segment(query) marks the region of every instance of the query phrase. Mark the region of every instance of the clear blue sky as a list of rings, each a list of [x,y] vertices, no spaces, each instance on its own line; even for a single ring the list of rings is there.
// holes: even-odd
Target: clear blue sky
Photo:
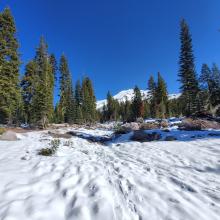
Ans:
[[[1,11],[6,5],[10,7],[15,18],[19,36],[21,57],[24,64],[34,56],[36,46],[38,45],[40,36],[44,35],[49,46],[49,51],[54,52],[57,58],[64,52],[68,58],[71,71],[74,83],[79,78],[86,74],[93,80],[97,99],[104,99],[108,90],[114,94],[123,89],[133,88],[136,84],[142,89],[147,88],[147,81],[150,74],[156,75],[159,70],[162,73],[168,85],[169,92],[178,92],[179,85],[177,81],[179,46],[179,22],[181,18],[185,18],[191,29],[196,60],[197,73],[201,70],[201,65],[204,61],[209,64],[215,62],[220,66],[220,15],[220,0],[0,0],[0,7]]]

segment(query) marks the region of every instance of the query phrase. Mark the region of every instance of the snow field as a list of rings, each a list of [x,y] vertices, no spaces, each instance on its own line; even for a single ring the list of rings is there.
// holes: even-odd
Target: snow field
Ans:
[[[105,146],[94,143],[90,143],[86,140],[76,137],[69,139],[60,139],[61,143],[55,155],[48,157],[37,155],[37,151],[49,145],[52,138],[45,132],[32,132],[24,134],[19,134],[21,140],[12,142],[0,141],[0,219],[5,220],[51,220],[78,220],[114,220],[162,220],[166,219],[173,220],[198,219],[203,220],[219,220],[220,212],[220,139],[207,137],[207,132],[202,132],[195,134],[174,131],[170,133],[183,138],[179,141],[167,142],[163,141],[143,143],[128,141],[130,134],[124,135],[115,141]],[[106,136],[112,133],[108,131],[79,129],[86,135]],[[191,140],[189,135],[200,135],[198,139]],[[66,132],[67,128],[59,131]]]

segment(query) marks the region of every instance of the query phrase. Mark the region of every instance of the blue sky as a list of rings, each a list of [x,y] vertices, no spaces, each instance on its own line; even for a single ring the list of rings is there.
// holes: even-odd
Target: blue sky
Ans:
[[[97,99],[104,99],[108,90],[114,94],[124,89],[133,88],[136,84],[142,89],[146,89],[148,79],[150,74],[156,75],[159,70],[167,82],[169,93],[178,92],[179,85],[177,81],[179,48],[179,22],[181,18],[186,18],[191,30],[196,61],[197,72],[199,73],[203,62],[210,64],[215,61],[220,67],[220,0],[0,0],[0,11],[6,6],[10,7],[15,18],[18,31],[18,36],[20,43],[20,49],[23,65],[33,57],[41,35],[44,35],[49,46],[49,51],[55,53],[58,59],[63,52],[64,52],[68,58],[71,71],[74,82],[85,75],[87,75],[93,80]]]

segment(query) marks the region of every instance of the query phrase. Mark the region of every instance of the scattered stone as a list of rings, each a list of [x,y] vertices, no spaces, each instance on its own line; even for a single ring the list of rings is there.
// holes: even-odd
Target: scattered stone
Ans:
[[[72,135],[67,133],[63,134],[59,133],[54,133],[50,131],[48,131],[48,133],[51,137],[56,138],[60,138],[69,139],[73,136]]]
[[[9,141],[15,141],[19,140],[16,133],[12,131],[7,131],[5,132],[0,136],[0,140]]]
[[[177,140],[177,138],[173,136],[166,136],[164,140],[165,141],[173,141]]]
[[[161,134],[157,133],[158,132],[146,133],[142,130],[137,130],[139,131],[134,131],[133,136],[132,134],[131,140],[136,141],[143,142],[147,142],[156,141],[161,139]]]

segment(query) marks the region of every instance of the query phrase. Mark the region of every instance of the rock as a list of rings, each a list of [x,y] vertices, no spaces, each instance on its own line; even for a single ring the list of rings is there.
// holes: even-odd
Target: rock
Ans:
[[[126,134],[134,130],[139,130],[139,128],[140,128],[138,123],[134,122],[130,122],[132,123],[127,123],[120,126],[116,129],[115,134]]]
[[[131,140],[136,141],[143,142],[147,142],[159,140],[161,139],[161,135],[159,133],[155,132],[150,133],[146,133],[142,130],[137,130],[139,131],[134,131],[133,136],[132,134]]]
[[[127,123],[122,125],[122,127],[129,128],[132,130],[139,130],[140,127],[138,123],[134,122],[130,122],[132,123]]]
[[[151,122],[149,123],[148,121],[147,123],[143,123],[140,125],[140,129],[143,130],[148,130],[159,129],[160,127],[160,125],[156,122]]]
[[[160,122],[160,127],[165,128],[167,128],[169,125],[167,121],[163,120]]]
[[[132,129],[127,127],[123,127],[121,126],[115,130],[115,134],[119,135],[120,134],[126,134],[132,131]]]
[[[163,140],[165,141],[173,141],[177,140],[177,138],[173,136],[166,136],[167,137]]]
[[[51,137],[56,138],[60,138],[69,139],[73,136],[72,135],[67,133],[63,134],[58,133],[54,133],[50,131],[48,131],[48,133]]]
[[[197,122],[197,121],[190,118],[186,118],[188,119],[184,119],[183,121],[179,126],[179,130],[193,131],[200,130],[202,129],[201,124]]]
[[[136,119],[136,122],[139,123],[143,123],[144,121],[145,120],[141,117],[140,117]]]
[[[184,119],[182,123],[179,125],[179,129],[182,130],[186,130],[191,131],[195,130],[210,129],[220,129],[220,123],[216,121],[204,119],[199,119],[187,118],[185,119]]]
[[[15,141],[19,140],[16,133],[12,131],[8,130],[10,131],[7,131],[0,136],[0,140],[9,141]]]

